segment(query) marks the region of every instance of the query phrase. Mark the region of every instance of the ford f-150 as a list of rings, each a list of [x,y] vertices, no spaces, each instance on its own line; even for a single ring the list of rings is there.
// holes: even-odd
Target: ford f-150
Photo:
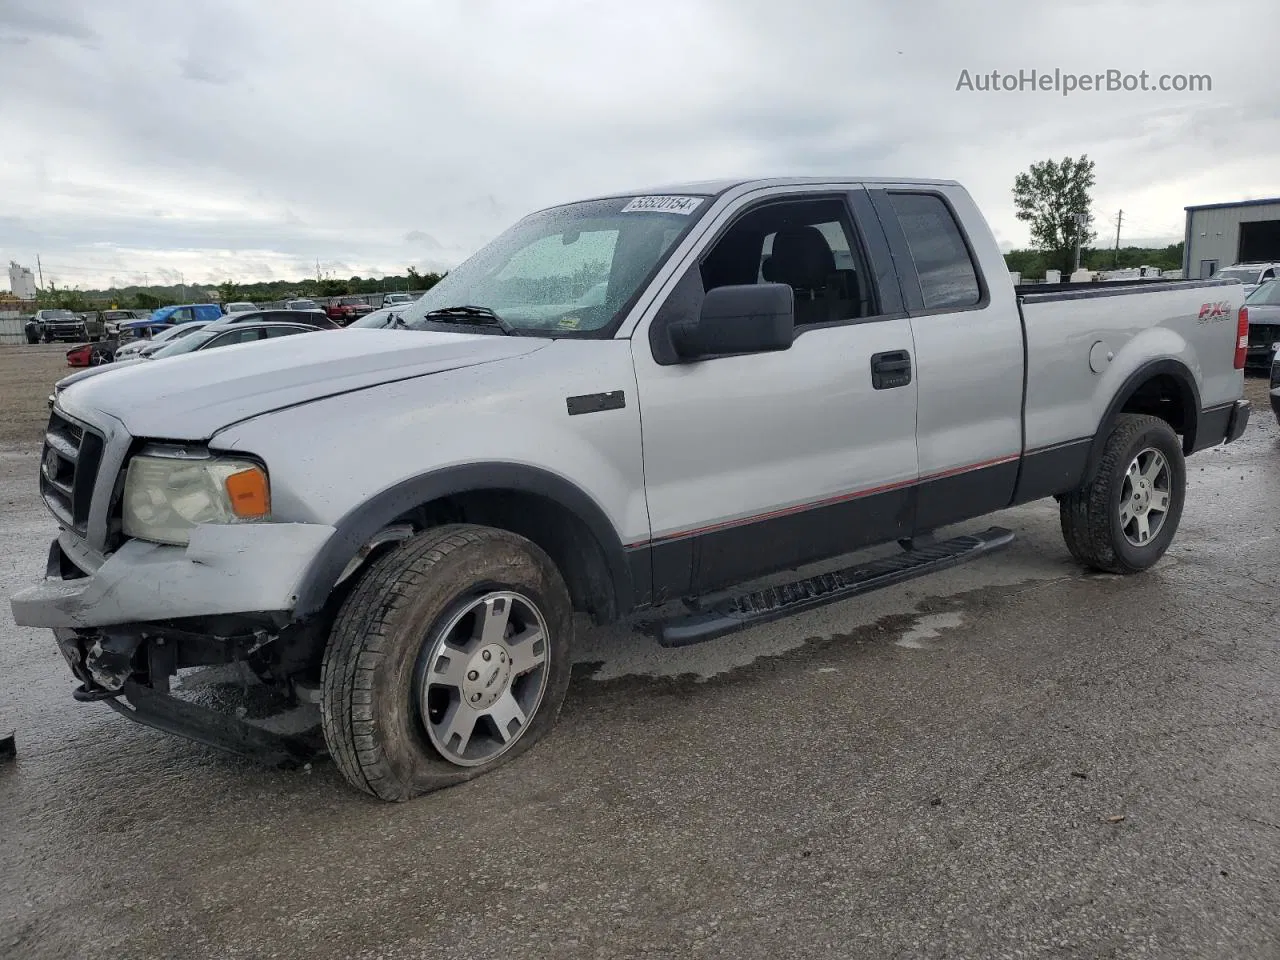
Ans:
[[[108,372],[70,385],[58,397],[48,425],[38,483],[59,527],[43,582],[12,598],[18,624],[51,628],[86,700],[101,700],[133,719],[219,745],[281,759],[305,756],[306,745],[177,696],[170,679],[186,667],[241,661],[283,694],[318,704],[327,748],[350,783],[383,799],[403,799],[478,776],[528,749],[553,726],[569,681],[575,611],[606,623],[644,611],[659,644],[687,644],[941,568],[1003,545],[1012,534],[998,527],[957,535],[943,528],[1039,498],[1057,498],[1066,548],[1085,567],[1134,575],[1156,564],[1174,537],[1185,502],[1185,456],[1239,437],[1250,415],[1242,394],[1247,331],[1239,283],[1211,280],[1014,287],[994,237],[967,192],[953,181],[845,179],[713,182],[602,197],[541,210],[518,222],[404,310],[395,329],[360,329],[217,350]],[[896,540],[902,552],[762,589],[740,584]]]

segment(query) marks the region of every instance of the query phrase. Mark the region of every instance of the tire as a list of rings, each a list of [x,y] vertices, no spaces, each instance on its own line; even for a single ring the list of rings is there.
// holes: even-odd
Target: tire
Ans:
[[[327,644],[322,667],[321,718],[326,743],[341,773],[353,786],[386,801],[402,801],[485,774],[528,750],[554,726],[569,683],[573,624],[572,604],[563,579],[551,560],[533,542],[506,531],[471,525],[447,525],[417,535],[374,562],[342,604]],[[486,637],[480,629],[484,614],[509,626]],[[542,631],[540,665],[534,665],[538,643],[538,631]],[[472,722],[466,741],[456,734]],[[473,709],[464,699],[481,701]]]
[[[1131,574],[1149,569],[1162,557],[1176,534],[1185,499],[1185,463],[1179,438],[1167,423],[1152,416],[1120,414],[1105,443],[1096,471],[1080,488],[1064,496],[1060,503],[1060,520],[1064,539],[1073,558],[1087,567],[1110,573]]]

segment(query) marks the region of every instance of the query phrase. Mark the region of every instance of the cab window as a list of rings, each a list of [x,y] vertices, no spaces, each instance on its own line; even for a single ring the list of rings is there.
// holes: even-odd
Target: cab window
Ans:
[[[798,326],[847,321],[874,315],[876,310],[856,246],[851,220],[842,199],[835,198],[767,203],[748,212],[734,222],[703,259],[699,269],[704,292],[721,286],[778,282],[792,287],[795,300],[795,321]]]

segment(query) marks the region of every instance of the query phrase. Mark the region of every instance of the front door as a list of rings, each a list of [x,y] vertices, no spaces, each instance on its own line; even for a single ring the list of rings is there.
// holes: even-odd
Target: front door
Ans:
[[[854,223],[849,198],[862,210],[866,194],[785,195],[743,203],[726,217],[717,237],[691,265],[664,304],[632,337],[643,434],[644,475],[652,534],[649,544],[656,599],[708,591],[759,575],[910,534],[918,468],[915,435],[917,404],[912,333],[897,289],[879,289],[871,277],[886,275],[884,258],[871,270],[869,256],[884,256],[884,240],[875,221]],[[721,285],[784,282],[794,290],[797,328],[793,345],[785,351],[677,363],[662,347],[666,324],[698,312],[705,291]]]

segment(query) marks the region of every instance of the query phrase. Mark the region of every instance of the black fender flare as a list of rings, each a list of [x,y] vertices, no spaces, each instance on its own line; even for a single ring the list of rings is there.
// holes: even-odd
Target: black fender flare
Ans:
[[[1194,449],[1202,410],[1199,391],[1194,377],[1189,368],[1179,360],[1166,359],[1146,362],[1126,378],[1112,399],[1094,435],[1086,468],[1085,477],[1093,476],[1112,428],[1124,406],[1144,383],[1156,376],[1165,375],[1170,376],[1178,386],[1183,407],[1186,413],[1183,440],[1184,453],[1189,453]]]
[[[348,512],[334,524],[336,531],[309,565],[298,588],[293,614],[298,619],[320,612],[349,562],[378,532],[399,517],[421,505],[447,496],[486,490],[512,490],[539,495],[570,511],[585,524],[596,540],[606,563],[618,611],[628,611],[634,604],[634,587],[626,554],[615,528],[597,501],[570,481],[547,470],[521,464],[494,462],[452,466],[402,481]]]

